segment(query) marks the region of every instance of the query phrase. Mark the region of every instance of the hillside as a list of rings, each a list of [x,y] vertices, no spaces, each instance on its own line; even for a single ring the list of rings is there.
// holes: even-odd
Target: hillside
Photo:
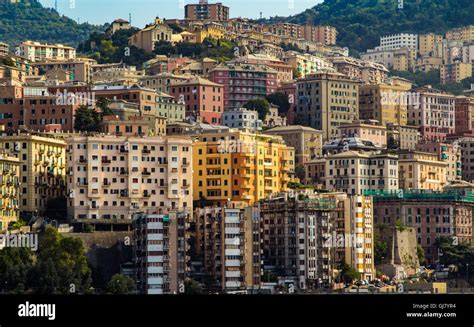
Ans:
[[[326,24],[334,26],[339,30],[338,43],[342,46],[346,46],[361,52],[378,45],[380,35],[403,32],[420,33],[430,32],[443,33],[452,28],[474,24],[474,0],[403,0],[403,9],[398,9],[398,0],[325,0],[324,2],[299,14],[285,18],[279,17],[270,18],[269,22],[284,21],[303,24],[310,23],[317,25]]]
[[[87,24],[78,24],[73,20],[64,16],[61,16],[53,9],[44,8],[37,0],[23,0],[19,4],[0,3],[0,42],[4,42],[13,46],[24,40],[29,39],[50,43],[61,43],[76,46],[81,42],[87,39],[92,32],[97,31],[102,31],[105,26],[98,26]]]

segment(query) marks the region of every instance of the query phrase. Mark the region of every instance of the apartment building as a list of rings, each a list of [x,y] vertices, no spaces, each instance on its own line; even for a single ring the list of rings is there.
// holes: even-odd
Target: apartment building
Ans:
[[[271,68],[265,65],[237,64],[221,64],[209,72],[209,79],[213,82],[224,86],[224,106],[225,110],[237,109],[243,107],[249,100],[264,97],[270,94],[275,93],[278,86],[278,72]]]
[[[387,147],[390,149],[415,150],[418,143],[421,137],[418,126],[403,125],[395,124],[388,123],[387,126]]]
[[[453,141],[453,145],[458,145],[461,150],[462,172],[462,181],[474,182],[474,134],[470,131],[468,132],[461,133],[459,134],[451,135],[448,140]]]
[[[447,184],[447,172],[448,164],[447,162],[438,160],[438,155],[426,152],[405,150],[399,152],[399,177],[400,179],[399,188],[407,190],[442,190]]]
[[[419,37],[419,52],[420,56],[429,56],[433,55],[437,46],[442,43],[443,39],[443,36],[432,33],[429,33],[425,34],[420,34]]]
[[[440,75],[441,83],[444,84],[455,83],[459,83],[463,80],[472,76],[473,69],[473,65],[470,63],[455,62],[450,64],[442,65],[440,71]]]
[[[379,63],[367,61],[349,57],[336,56],[328,59],[333,63],[336,70],[349,78],[353,80],[360,81],[370,84],[380,84],[385,82],[387,78],[388,70],[384,65]]]
[[[168,94],[164,93],[158,93],[157,100],[157,116],[166,118],[167,123],[170,123],[178,121],[182,121],[185,119],[186,109],[185,104],[178,101],[172,96]]]
[[[9,52],[9,45],[5,43],[1,42],[0,43],[0,57],[3,57],[8,56]]]
[[[193,160],[194,172],[193,176],[194,200],[207,200],[217,205],[223,206],[229,201],[250,205],[272,194],[288,190],[288,183],[294,182],[294,149],[286,145],[281,137],[262,135],[240,130],[230,130],[226,131],[220,130],[203,132],[195,136],[196,140],[193,145]]]
[[[359,83],[349,79],[341,73],[325,72],[311,75],[306,78],[297,81],[297,106],[296,119],[304,125],[323,131],[323,141],[330,140],[338,135],[338,127],[345,123],[351,123],[359,117]]]
[[[360,118],[366,120],[376,120],[383,126],[390,123],[394,124],[405,125],[407,124],[408,112],[408,105],[418,100],[414,94],[409,93],[411,86],[394,83],[390,84],[365,84],[359,86],[359,108]]]
[[[398,33],[400,34],[386,35],[380,37],[380,46],[376,48],[379,50],[393,50],[403,48],[409,48],[417,50],[418,48],[418,34]]]
[[[436,239],[441,236],[448,237],[457,237],[459,243],[463,243],[472,244],[472,223],[474,199],[469,191],[461,190],[429,191],[405,190],[402,192],[376,192],[366,194],[373,197],[374,207],[374,222],[376,225],[381,224],[386,224],[394,226],[399,225],[414,228],[416,232],[417,242],[424,250],[425,256],[429,263],[436,263],[439,258],[436,243]]]
[[[348,124],[341,125],[339,128],[339,137],[358,137],[362,140],[370,141],[378,147],[382,148],[386,148],[387,144],[387,128],[384,126],[380,126],[377,121],[367,121],[356,121],[352,123]]]
[[[221,2],[209,4],[207,0],[200,0],[198,4],[189,4],[184,6],[186,20],[199,20],[222,21],[229,21],[229,7],[225,6]]]
[[[386,153],[379,154],[374,152],[358,152],[350,150],[326,157],[325,185],[327,190],[344,192],[350,194],[357,195],[361,195],[367,190],[395,190],[399,189],[399,170],[398,157],[392,154]]]
[[[202,260],[205,272],[213,283],[207,288],[216,288],[220,291],[228,292],[242,290],[256,289],[260,287],[263,270],[262,266],[261,222],[259,209],[255,207],[233,208],[231,204],[230,207],[212,207],[196,208],[194,215],[194,221],[196,225],[196,253]]]
[[[289,82],[293,80],[293,67],[289,64],[277,58],[261,54],[249,54],[242,56],[238,57],[231,62],[235,63],[257,65],[265,65],[270,68],[277,72],[277,77],[278,85],[281,85],[281,83]]]
[[[147,26],[143,29],[134,34],[129,40],[129,44],[134,46],[147,52],[152,52],[155,48],[155,44],[160,41],[171,42],[173,30],[167,25],[162,22],[162,20],[157,17],[154,22],[154,23]]]
[[[352,197],[344,193],[304,194],[286,194],[279,197],[268,199],[261,204],[261,217],[263,224],[263,242],[265,270],[270,271],[300,289],[313,289],[333,286],[340,278],[334,272],[343,261],[355,268],[361,275],[362,279],[370,280],[375,278],[375,273],[373,257],[373,223],[371,199],[360,196]],[[300,195],[305,199],[300,200]]]
[[[139,212],[150,214],[166,214],[172,211],[192,211],[192,199],[193,195],[192,180],[192,144],[190,140],[184,139],[161,137],[123,137],[100,135],[95,136],[75,136],[67,139],[68,163],[68,216],[72,221],[93,224],[131,224],[133,214]]]
[[[172,85],[187,81],[191,79],[191,76],[185,75],[177,75],[169,73],[161,73],[154,75],[146,75],[140,78],[140,85],[149,89],[153,89],[159,93],[163,93],[170,94]]]
[[[92,83],[93,66],[97,64],[97,60],[86,58],[73,58],[75,59],[61,60],[63,61],[51,60],[45,60],[34,62],[32,65],[41,71],[46,73],[50,72],[54,72],[62,70],[66,72],[69,81],[71,82]]]
[[[18,158],[19,162],[19,196],[19,207],[22,212],[33,214],[43,213],[49,200],[56,199],[65,196],[66,186],[66,142],[47,134],[21,134],[9,136],[0,136],[0,148],[5,153],[11,156]]]
[[[447,31],[446,34],[446,39],[449,41],[474,41],[474,25],[470,25],[472,26],[467,26],[459,28],[452,29]]]
[[[378,47],[374,49],[367,50],[367,53],[361,54],[361,59],[375,62],[383,64],[387,68],[391,70],[404,71],[413,71],[416,65],[417,54],[417,50],[413,48],[407,47],[402,48],[398,49],[379,49]]]
[[[304,25],[304,31],[305,39],[310,41],[322,43],[322,44],[331,46],[332,45],[336,45],[337,41],[337,37],[338,33],[336,28],[331,26],[320,26]]]
[[[455,96],[446,93],[446,92],[434,89],[430,86],[419,88],[414,90],[419,100],[409,104],[408,109],[408,123],[411,125],[418,126],[422,137],[427,140],[445,140],[447,135],[455,132]]]
[[[283,139],[287,145],[293,147],[295,150],[295,166],[304,165],[305,163],[322,155],[322,149],[323,145],[322,138],[322,131],[317,130],[309,127],[297,125],[277,127],[264,131],[264,134],[271,135],[277,135],[283,138]]]
[[[325,189],[326,163],[326,158],[320,158],[307,161],[304,165],[305,173],[305,177],[303,181],[305,184],[314,185],[319,189]]]
[[[449,143],[443,142],[423,141],[416,146],[416,150],[418,151],[430,153],[437,155],[437,159],[442,162],[447,162],[446,173],[446,179],[447,183],[451,183],[462,179],[462,170],[461,149],[458,144]]]
[[[254,110],[250,110],[245,108],[241,108],[239,109],[227,111],[222,114],[222,125],[231,128],[241,129],[245,129],[249,130],[253,132],[261,131],[263,123],[259,118],[258,112]]]
[[[2,174],[0,177],[0,189],[2,197],[0,200],[0,231],[4,231],[7,230],[10,223],[17,221],[19,215],[20,203],[19,199],[20,195],[20,162],[18,158],[5,153],[5,154],[0,155],[0,170]]]
[[[127,86],[131,86],[138,83],[141,78],[145,75],[145,70],[137,70],[135,66],[129,66],[127,67],[116,67],[98,70],[93,73],[91,82],[96,85],[101,85],[118,86],[122,85]]]
[[[186,211],[172,211],[167,214],[153,214],[137,213],[133,215],[133,255],[135,270],[135,278],[137,282],[137,289],[140,294],[155,295],[185,293],[184,283],[188,274],[188,269],[187,265],[188,259],[187,252],[190,248],[188,243],[186,230],[190,219],[190,213]]]
[[[10,85],[0,86],[0,124],[5,126],[5,132],[10,132],[17,131],[19,126],[19,121],[22,120],[23,94],[23,87],[20,85],[15,85],[14,84]]]
[[[457,134],[471,131],[474,127],[474,98],[470,97],[460,96],[455,96],[455,133]]]
[[[31,62],[34,62],[50,60],[55,60],[59,61],[72,60],[76,59],[76,49],[72,47],[67,46],[60,44],[48,44],[27,40],[28,41],[21,42],[18,46],[18,56],[28,60]]]
[[[199,77],[190,80],[177,83],[172,85],[170,89],[170,95],[174,96],[177,101],[185,104],[186,117],[192,117],[197,122],[201,122],[216,125],[221,124],[221,120],[224,109],[224,89],[223,85],[214,83],[209,80]]]
[[[292,67],[294,69],[298,71],[298,76],[293,76],[296,78],[304,78],[309,75],[319,72],[323,70],[329,70],[334,68],[332,63],[321,56],[321,57],[307,53],[303,54],[295,51],[288,51],[284,53],[282,60]]]

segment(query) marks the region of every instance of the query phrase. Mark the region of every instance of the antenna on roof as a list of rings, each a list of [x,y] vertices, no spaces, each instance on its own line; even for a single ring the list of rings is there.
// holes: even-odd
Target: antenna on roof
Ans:
[[[131,27],[132,21],[132,15],[133,14],[129,13],[129,23]]]
[[[55,0],[55,10],[58,11],[58,2],[59,1]]]

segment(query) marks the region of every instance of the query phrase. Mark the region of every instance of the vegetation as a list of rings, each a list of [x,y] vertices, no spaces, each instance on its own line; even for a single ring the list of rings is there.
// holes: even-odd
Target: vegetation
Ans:
[[[287,114],[289,110],[290,106],[289,100],[288,96],[283,93],[279,92],[277,92],[266,96],[266,100],[270,103],[274,105],[279,107],[279,113],[282,114]]]
[[[56,229],[50,227],[45,230],[38,252],[34,254],[29,248],[5,248],[0,251],[0,289],[4,292],[16,292],[20,293],[33,291],[40,294],[54,294],[85,293],[89,288],[91,284],[90,271],[85,254],[85,250],[80,239],[64,237],[59,234]]]
[[[269,22],[287,21],[292,23],[322,25],[330,25],[336,27],[339,33],[338,38],[338,44],[360,51],[365,51],[378,45],[380,36],[390,34],[402,32],[421,33],[433,32],[442,34],[451,28],[474,24],[472,13],[474,9],[474,2],[470,0],[405,0],[402,10],[398,8],[398,1],[374,0],[325,0],[324,2],[297,15],[286,18],[282,17],[274,17],[266,21]]]
[[[111,279],[108,284],[107,287],[107,293],[116,295],[125,294],[129,294],[135,290],[135,281],[131,278],[127,276],[119,274],[115,274]]]
[[[218,40],[210,38],[205,38],[202,44],[200,44],[185,42],[178,43],[173,46],[170,42],[162,41],[156,43],[155,47],[154,54],[167,56],[178,55],[186,56],[196,58],[201,58],[208,57],[216,60],[220,62],[228,61],[234,58],[236,54],[236,49],[238,49],[237,43],[227,40]]]
[[[423,248],[419,245],[417,245],[417,254],[420,266],[421,265],[425,265],[427,263],[425,258],[425,254]]]
[[[445,237],[439,237],[436,241],[436,245],[442,254],[440,258],[440,263],[446,265],[454,265],[463,267],[467,264],[474,266],[474,251],[468,244],[455,242],[453,238]]]
[[[0,40],[8,44],[12,47],[25,40],[31,39],[37,41],[51,43],[61,43],[76,46],[81,42],[87,39],[91,33],[104,30],[106,26],[97,26],[85,23],[79,24],[73,20],[65,16],[61,16],[53,9],[44,8],[39,1],[33,0],[24,0],[14,5],[8,2],[0,2]]]
[[[374,241],[374,261],[376,265],[381,264],[384,262],[384,261],[388,256],[389,255],[387,242],[384,241],[379,238],[381,237],[376,237]]]
[[[75,117],[74,128],[76,131],[87,132],[97,132],[100,130],[101,114],[94,108],[90,108],[86,106],[80,106],[76,112]]]
[[[268,113],[269,113],[270,105],[268,101],[264,98],[258,98],[250,100],[243,106],[243,107],[248,109],[257,111],[258,115],[259,115],[259,119],[264,120]]]
[[[202,294],[202,288],[200,284],[196,281],[192,279],[187,279],[184,284],[185,288],[185,294],[188,295],[197,295]]]
[[[115,63],[122,62],[128,65],[140,67],[141,69],[142,63],[154,58],[154,54],[147,53],[143,50],[129,45],[128,41],[131,36],[139,30],[135,28],[132,28],[127,30],[120,30],[116,32],[111,36],[104,33],[92,33],[88,40],[81,43],[78,47],[79,52],[92,58],[103,64],[106,63]]]
[[[352,283],[355,281],[360,279],[360,273],[358,273],[355,269],[344,262],[343,261],[340,265],[340,276],[345,283]]]

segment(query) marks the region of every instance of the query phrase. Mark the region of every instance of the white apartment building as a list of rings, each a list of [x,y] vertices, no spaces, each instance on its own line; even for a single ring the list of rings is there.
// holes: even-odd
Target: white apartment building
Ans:
[[[404,48],[418,49],[418,34],[413,34],[401,33],[397,34],[382,36],[380,38],[380,46],[375,49],[379,50],[393,50],[397,49]]]
[[[36,62],[40,61],[51,60],[65,61],[67,60],[76,59],[76,49],[72,47],[67,46],[60,44],[45,44],[28,40],[19,44],[18,49],[18,56],[26,59],[32,62]]]
[[[229,127],[229,128],[246,129],[254,132],[262,130],[262,122],[259,118],[258,112],[254,110],[250,110],[245,108],[241,108],[237,109],[233,109],[229,111],[225,111],[222,115],[221,121],[223,125]]]
[[[96,136],[77,136],[67,139],[68,183],[68,217],[76,222],[87,222],[93,224],[112,224],[117,221],[123,224],[131,223],[132,215],[137,212],[164,214],[173,211],[192,211],[192,140],[162,137],[120,137],[100,135]]]
[[[326,164],[325,179],[326,189],[333,191],[340,191],[355,195],[363,195],[366,190],[399,190],[399,177],[398,156],[390,154],[379,154],[372,152],[365,152],[347,151],[326,157]]]
[[[135,276],[139,293],[154,295],[185,293],[184,284],[187,272],[187,258],[186,253],[189,248],[186,236],[186,228],[189,221],[189,212],[172,212],[166,215],[160,214],[149,214],[139,213],[134,215],[133,220],[133,254],[135,270]]]

